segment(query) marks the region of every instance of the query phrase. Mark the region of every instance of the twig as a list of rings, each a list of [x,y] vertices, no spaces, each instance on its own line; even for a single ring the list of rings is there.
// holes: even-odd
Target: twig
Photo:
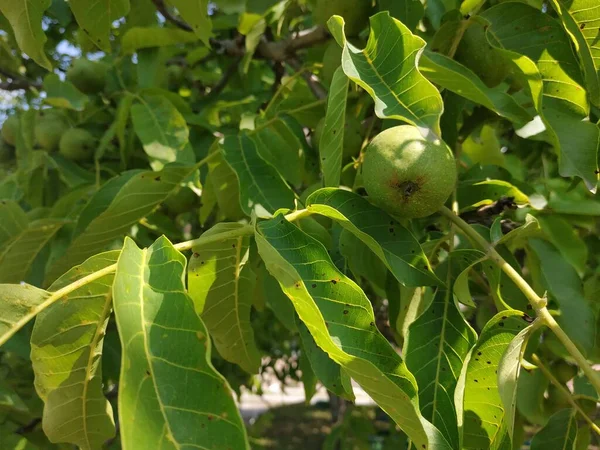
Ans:
[[[166,20],[172,23],[178,27],[189,32],[193,32],[193,28],[188,24],[179,18],[173,15],[168,9],[165,4],[163,0],[152,0],[156,8]]]
[[[214,96],[219,94],[224,89],[231,78],[236,72],[240,62],[242,58],[238,57],[226,70],[221,78],[210,90],[209,95]]]
[[[41,84],[31,81],[26,78],[16,74],[10,72],[5,69],[0,67],[0,76],[9,79],[0,83],[0,89],[7,91],[26,90],[32,88],[39,89],[41,88]]]
[[[23,435],[32,431],[42,422],[42,418],[41,417],[37,417],[33,419],[28,423],[18,428],[15,432],[16,434]]]
[[[318,99],[325,99],[327,96],[327,92],[321,84],[319,79],[313,74],[305,71],[303,71],[301,76],[303,77],[314,96]],[[292,58],[288,60],[288,64],[295,70],[298,72],[302,70],[301,64],[296,58]]]

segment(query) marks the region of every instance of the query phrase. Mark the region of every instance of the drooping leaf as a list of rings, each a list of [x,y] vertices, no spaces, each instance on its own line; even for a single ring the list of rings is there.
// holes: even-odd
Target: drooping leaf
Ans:
[[[8,20],[11,26],[20,49],[38,64],[48,70],[52,72],[52,65],[44,51],[44,44],[47,39],[42,28],[42,18],[45,11],[51,6],[51,0],[42,0],[38,1],[26,0],[11,0],[0,2],[0,11]]]
[[[536,326],[532,324],[521,330],[511,342],[503,354],[498,366],[498,388],[505,414],[505,420],[509,436],[513,437],[515,432],[515,419],[518,394],[518,382],[521,366],[521,362],[528,342]]]
[[[161,47],[197,41],[197,36],[185,30],[174,28],[152,27],[132,27],[126,31],[121,40],[121,51],[125,54],[130,54],[142,49],[156,47]]]
[[[69,4],[80,28],[98,48],[105,52],[110,53],[111,48],[110,41],[110,33],[114,21],[119,19],[128,13],[130,7],[129,0],[69,0]]]
[[[242,131],[238,136],[226,136],[223,147],[224,158],[237,176],[240,195],[240,206],[249,217],[254,210],[258,215],[269,215],[281,208],[293,208],[294,194],[274,168],[259,156],[255,143]]]
[[[419,68],[423,75],[434,83],[474,102],[480,104],[513,122],[517,128],[523,126],[533,118],[509,95],[499,88],[490,88],[472,71],[458,62],[442,54],[426,50],[419,61]]]
[[[167,163],[176,161],[186,164],[193,164],[195,160],[193,152],[188,144],[189,132],[185,119],[167,98],[157,95],[149,95],[144,97],[137,97],[139,101],[131,107],[131,116],[134,129],[141,141],[147,154],[152,158],[151,165],[156,170],[160,169]]]
[[[593,0],[552,0],[551,4],[557,12],[565,30],[575,46],[580,61],[584,72],[587,90],[591,103],[600,107],[600,45],[597,31],[600,24],[600,6]]]
[[[258,153],[264,160],[269,162],[287,181],[296,186],[302,184],[303,168],[305,161],[305,147],[300,139],[304,140],[304,136],[298,136],[292,128],[289,123],[295,119],[289,117],[287,120],[283,118],[278,118],[270,119],[264,123],[258,122],[254,133],[250,135],[251,139],[255,141]]]
[[[547,425],[541,430],[535,434],[531,442],[531,450],[557,450],[572,449],[577,439],[577,427],[576,416],[573,410],[569,409],[564,409],[559,411],[551,417]]]
[[[53,304],[37,316],[31,339],[31,357],[36,378],[35,385],[38,393],[45,403],[43,422],[44,432],[52,442],[70,443],[86,450],[100,449],[106,441],[114,436],[115,430],[112,408],[104,396],[101,364],[103,339],[112,307],[111,298],[114,273],[110,273],[73,291],[59,303]],[[56,291],[85,276],[116,263],[120,252],[112,251],[94,256],[65,274],[50,286],[49,291]]]
[[[458,268],[456,277],[453,286],[453,293],[459,302],[467,306],[476,307],[471,294],[469,286],[470,272],[476,265],[486,259],[485,253],[474,249],[461,249],[453,251],[452,263],[454,267]]]
[[[71,243],[59,259],[52,263],[46,278],[51,282],[67,270],[102,250],[115,240],[121,240],[123,235],[129,230],[131,226],[148,214],[169,195],[193,169],[189,167],[167,167],[160,172],[144,171],[132,171],[126,172],[110,181],[91,198],[76,224],[76,232]]]
[[[238,365],[251,374],[257,373],[260,365],[260,354],[256,346],[250,320],[252,297],[256,277],[249,265],[247,265],[249,238],[242,236],[231,239],[227,239],[214,243],[194,246],[188,270],[188,287],[190,296],[193,300],[197,312],[202,318],[220,355],[225,359]],[[212,235],[242,228],[244,224],[234,223],[219,223],[202,235],[207,237]]]
[[[451,448],[439,431],[420,415],[416,405],[416,382],[400,357],[376,328],[371,304],[361,289],[334,266],[325,248],[318,242],[304,233],[281,216],[258,223],[256,238],[260,254],[267,267],[292,301],[300,318],[306,325],[317,345],[345,370],[410,437],[418,448],[443,449]]]
[[[556,320],[585,355],[590,355],[594,348],[597,332],[593,309],[584,296],[582,282],[573,266],[567,262],[553,245],[540,239],[530,239],[528,243],[529,247],[534,253],[537,259],[542,285],[550,292],[550,298],[556,301],[562,313]]]
[[[192,28],[197,37],[201,39],[205,45],[209,46],[209,39],[212,34],[212,23],[208,14],[208,10],[209,0],[198,0],[194,1],[184,0],[166,0],[177,9],[181,16]]]
[[[225,160],[223,155],[219,154],[208,162],[209,172],[205,184],[211,184],[220,211],[225,218],[231,220],[238,220],[244,217],[245,214],[241,207],[239,183],[236,174]],[[209,150],[209,154],[216,152],[221,152],[221,147],[217,140]]]
[[[349,82],[348,78],[344,73],[341,67],[338,67],[333,76],[328,96],[327,109],[321,138],[319,142],[319,156],[325,186],[338,187],[340,182],[343,154],[347,97]]]
[[[65,220],[48,218],[49,219],[40,219],[29,223],[25,228],[21,229],[19,234],[12,237],[11,241],[4,246],[0,252],[0,282],[5,283],[18,283],[24,281],[29,273],[35,258],[45,245],[65,223]]]
[[[359,280],[358,283],[362,285],[361,280],[368,282],[375,292],[383,296],[385,295],[385,288],[388,271],[383,261],[362,241],[352,233],[346,229],[342,229],[339,239],[338,248],[341,255],[345,258],[346,266],[353,275],[355,280]]]
[[[296,316],[296,325],[299,332],[302,344],[303,355],[305,355],[313,371],[317,378],[329,391],[338,396],[353,402],[355,398],[350,378],[344,369],[330,358],[327,353],[317,346],[306,325]]]
[[[512,447],[507,416],[498,388],[498,379],[497,368],[506,350],[515,336],[523,330],[528,324],[523,318],[523,313],[513,310],[508,310],[497,314],[484,327],[467,364],[464,391],[464,396],[460,410],[463,414],[462,443],[463,448],[468,449],[510,450]]]
[[[132,240],[127,239],[119,258],[113,289],[114,308],[123,350],[119,391],[119,412],[121,428],[121,442],[124,449],[149,448],[177,449],[182,448],[220,448],[249,449],[244,426],[232,396],[229,384],[213,367],[210,361],[211,344],[207,330],[195,312],[193,302],[184,290],[185,258],[165,237],[160,237],[149,249],[140,250]]]
[[[264,265],[259,269],[263,271],[263,292],[266,304],[273,312],[279,321],[289,330],[293,332],[298,332],[295,317],[296,315],[294,307],[289,298],[285,295],[277,281],[266,269]]]
[[[0,253],[2,253],[5,247],[11,243],[28,225],[29,221],[26,214],[16,201],[9,200],[2,200],[0,203]]]
[[[586,265],[588,257],[588,249],[585,243],[574,228],[570,222],[558,215],[540,215],[538,219],[544,233],[553,245],[558,248],[561,254],[572,266],[576,268],[579,274],[583,274],[586,269]]]
[[[81,111],[84,109],[89,100],[87,96],[76,89],[74,85],[68,81],[63,81],[55,74],[49,74],[44,78],[43,87],[46,93],[45,102],[53,106]]]
[[[459,448],[459,433],[454,402],[454,393],[462,367],[471,348],[476,342],[476,333],[467,322],[456,305],[450,288],[438,288],[429,307],[409,326],[403,350],[407,366],[415,377],[419,386],[419,403],[423,416],[432,422],[444,435],[453,448]],[[446,279],[452,281],[452,262],[453,254],[445,265]]]
[[[306,202],[307,209],[312,212],[330,217],[359,238],[377,255],[400,282],[407,286],[437,285],[442,283],[431,271],[428,261],[418,242],[407,229],[402,226],[399,222],[358,195],[346,190],[330,188],[325,188],[317,191],[309,196]]]
[[[523,3],[502,3],[486,10],[480,15],[489,23],[487,34],[489,43],[499,49],[519,70],[530,94],[534,106],[546,128],[549,141],[554,147],[559,157],[559,169],[562,176],[577,176],[583,179],[590,190],[596,190],[598,164],[597,157],[600,134],[598,126],[587,120],[589,106],[577,60],[572,51],[569,39],[559,23],[553,17]]]
[[[370,18],[370,35],[366,48],[360,50],[347,41],[344,31],[344,22],[341,17],[335,16],[329,20],[328,25],[334,37],[343,48],[342,67],[347,76],[366,90],[375,100],[375,111],[378,117],[404,120],[425,130],[429,129],[436,135],[441,135],[439,122],[443,107],[441,96],[437,90],[419,71],[417,66],[419,53],[426,44],[421,38],[412,34],[408,28],[399,21],[391,17],[387,11],[378,13]]]

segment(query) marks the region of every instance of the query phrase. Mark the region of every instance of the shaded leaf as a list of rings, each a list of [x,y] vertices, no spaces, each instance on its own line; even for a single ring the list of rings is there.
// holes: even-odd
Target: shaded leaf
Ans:
[[[162,236],[148,249],[140,250],[130,238],[126,240],[118,264],[113,287],[114,307],[123,350],[119,391],[119,411],[122,448],[161,448],[165,449],[218,447],[223,448],[249,449],[244,426],[236,406],[228,383],[213,367],[210,361],[210,341],[206,328],[195,312],[193,302],[185,292],[184,281],[186,259]]]
[[[193,1],[185,0],[167,0],[167,2],[176,7],[179,13],[186,23],[191,26],[195,33],[202,41],[205,45],[209,46],[209,39],[212,34],[212,23],[208,14],[208,0],[197,0]]]
[[[29,221],[26,214],[16,202],[11,200],[0,201],[0,254],[2,253],[4,248],[11,243],[13,239],[21,233],[23,229],[27,227]]]
[[[76,89],[74,85],[68,81],[61,81],[58,75],[54,74],[49,74],[44,79],[43,84],[43,88],[46,93],[45,103],[47,103],[53,106],[81,111],[84,109],[89,100],[87,96]]]
[[[490,204],[502,198],[512,197],[515,203],[521,205],[529,203],[529,197],[517,188],[517,187],[506,181],[500,180],[486,180],[473,183],[468,181],[459,181],[457,191],[458,201],[461,206],[461,210]]]
[[[586,265],[588,257],[588,249],[585,243],[574,228],[572,224],[565,219],[557,215],[540,215],[538,219],[543,232],[553,245],[557,247],[561,254],[572,266],[576,268],[579,274],[583,274],[586,269]]]
[[[103,51],[109,53],[111,49],[110,40],[110,32],[114,21],[119,19],[128,13],[130,7],[129,0],[69,0],[69,5],[81,30],[86,34],[95,45]]]
[[[380,11],[389,11],[391,16],[397,19],[405,25],[412,31],[414,31],[424,13],[424,6],[420,0],[379,0],[378,5]]]
[[[44,44],[47,39],[42,28],[42,18],[45,11],[51,6],[51,0],[41,0],[37,1],[29,0],[9,0],[0,3],[0,12],[8,19],[13,31],[18,45],[20,49],[38,64],[48,70],[52,72],[52,65],[44,51]]]
[[[325,248],[282,217],[278,217],[258,223],[256,238],[260,255],[268,268],[292,301],[301,320],[305,323],[318,346],[346,371],[411,438],[418,448],[424,446],[431,449],[447,449],[451,448],[437,429],[422,417],[417,408],[416,382],[399,356],[377,329],[371,304],[361,289],[334,266]]]
[[[408,28],[399,21],[393,18],[385,11],[370,17],[370,34],[366,49],[360,50],[346,40],[344,33],[344,22],[341,17],[335,16],[329,20],[328,25],[334,37],[343,48],[342,67],[348,77],[366,90],[375,101],[375,111],[378,117],[404,120],[423,129],[429,129],[439,136],[440,132],[439,120],[443,109],[442,99],[438,91],[426,78],[421,75],[417,67],[418,55],[426,43],[419,37],[412,34]]]
[[[355,398],[350,378],[344,369],[329,357],[327,353],[317,346],[307,326],[295,315],[296,319],[296,325],[301,339],[303,354],[307,359],[316,377],[329,391],[338,396],[354,402]]]
[[[463,412],[462,444],[464,449],[473,449],[508,450],[512,449],[511,439],[507,417],[498,388],[498,381],[497,368],[506,350],[515,336],[527,326],[527,322],[522,318],[523,314],[518,311],[511,310],[501,312],[492,318],[484,327],[477,343],[473,349],[466,367],[464,397],[461,408]]]
[[[344,142],[346,107],[349,82],[348,78],[344,73],[341,67],[338,67],[335,72],[329,90],[326,115],[322,133],[319,144],[319,153],[324,182],[324,186],[338,187],[340,183]]]
[[[469,351],[476,341],[476,333],[466,321],[455,303],[451,289],[447,288],[438,288],[430,305],[409,327],[403,351],[407,366],[415,377],[419,386],[419,401],[422,415],[439,428],[453,448],[459,448],[459,433],[454,402],[454,393],[462,367]],[[451,263],[446,263],[447,279],[451,281],[452,269]],[[453,259],[452,252],[449,260]]]
[[[189,167],[168,167],[159,172],[145,171],[128,171],[114,178],[105,184],[90,200],[83,211],[76,225],[76,232],[71,243],[58,260],[52,263],[47,275],[47,280],[52,281],[70,268],[102,250],[115,240],[119,240],[129,231],[130,227],[148,214],[169,195],[193,169]]]
[[[220,355],[225,359],[238,365],[251,374],[258,373],[261,357],[254,340],[254,334],[250,322],[250,317],[254,287],[256,277],[247,263],[249,240],[248,236],[240,236],[232,239],[226,239],[219,242],[194,246],[188,270],[188,287],[190,296],[193,300],[197,312],[202,318]],[[219,223],[201,235],[206,237],[244,227],[242,223]]]
[[[521,127],[533,118],[509,95],[499,88],[490,88],[472,71],[458,62],[442,54],[426,50],[419,61],[419,69],[424,76],[434,83],[474,102],[480,104],[513,122],[516,127]]]
[[[240,205],[245,214],[250,216],[254,210],[260,217],[265,214],[269,215],[281,208],[293,208],[294,194],[274,168],[259,156],[255,143],[243,132],[236,136],[226,136],[223,147],[224,158],[237,175],[240,194]]]
[[[187,31],[176,28],[150,27],[132,27],[126,31],[121,40],[121,51],[125,54],[131,54],[141,49],[167,46],[197,41],[197,36]]]
[[[571,409],[563,409],[552,416],[546,426],[541,430],[535,434],[531,442],[531,450],[557,450],[572,449],[577,438],[577,426],[575,414]]]
[[[32,350],[31,355],[35,376],[36,390],[45,403],[43,422],[44,432],[52,442],[62,442],[74,444],[83,449],[101,449],[105,441],[115,436],[115,428],[112,409],[103,392],[101,363],[103,339],[112,307],[111,298],[114,274],[110,273],[69,293],[68,301],[53,304],[37,316],[31,339]],[[54,292],[89,274],[116,263],[120,252],[112,251],[94,256],[65,274],[50,286],[49,291]]]
[[[401,283],[407,286],[438,285],[442,283],[431,271],[428,261],[418,242],[407,229],[386,213],[371,204],[365,199],[354,193],[342,189],[324,188],[315,192],[308,197],[306,204],[308,211],[327,216],[333,219],[364,242],[384,263],[387,267]]]

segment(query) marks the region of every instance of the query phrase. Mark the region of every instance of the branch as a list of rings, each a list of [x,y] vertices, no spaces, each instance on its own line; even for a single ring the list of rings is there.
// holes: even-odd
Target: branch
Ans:
[[[41,89],[41,84],[31,81],[24,77],[10,72],[5,69],[0,67],[0,75],[8,80],[0,82],[0,89],[5,91],[26,90],[32,88]]]
[[[159,12],[164,16],[165,20],[172,23],[176,26],[186,31],[193,32],[193,28],[188,24],[179,18],[175,16],[169,11],[164,2],[164,0],[152,0],[158,12]]]
[[[315,97],[320,100],[327,98],[327,92],[320,82],[320,80],[313,74],[307,71],[303,71],[300,63],[297,59],[293,58],[288,61],[288,62],[291,67],[298,72],[302,71],[302,75],[301,75],[308,85],[308,86]]]

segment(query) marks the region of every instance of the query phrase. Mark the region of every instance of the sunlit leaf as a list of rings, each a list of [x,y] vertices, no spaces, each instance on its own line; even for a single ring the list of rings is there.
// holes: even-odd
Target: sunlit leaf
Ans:
[[[52,442],[64,442],[76,445],[83,449],[98,449],[115,434],[115,426],[111,407],[103,392],[101,361],[103,338],[112,308],[111,298],[113,277],[112,273],[89,283],[70,293],[68,297],[44,310],[37,317],[31,339],[32,352],[31,357],[36,376],[35,383],[37,391],[45,403],[43,422],[44,431]],[[50,286],[49,291],[56,291],[85,276],[116,263],[120,251],[113,251],[94,256],[79,266],[73,268]]]
[[[51,293],[27,284],[0,284],[0,346],[4,343],[38,313]]]
[[[309,196],[306,202],[307,209],[312,212],[330,217],[359,238],[380,258],[399,281],[408,286],[436,285],[442,283],[431,271],[426,257],[418,242],[407,229],[385,212],[370,204],[367,200],[352,192],[340,189],[326,188],[317,191]]]
[[[45,11],[51,6],[51,0],[42,0],[34,2],[31,0],[11,0],[0,2],[0,11],[8,20],[13,30],[17,42],[21,50],[30,57],[38,64],[48,70],[52,72],[52,65],[44,51],[44,45],[47,39],[42,28],[42,18]]]
[[[334,266],[325,248],[282,217],[278,217],[258,224],[256,237],[259,251],[267,267],[292,301],[300,318],[307,326],[317,345],[347,372],[411,438],[417,447],[444,449],[451,448],[439,431],[421,416],[416,405],[416,382],[397,353],[377,330],[371,304],[361,289]]]
[[[229,384],[213,367],[210,361],[210,341],[206,328],[195,312],[193,302],[184,291],[185,257],[175,249],[167,239],[162,236],[148,249],[140,250],[132,240],[127,239],[119,259],[113,288],[114,306],[123,351],[119,389],[119,413],[121,428],[121,442],[124,449],[149,448],[177,449],[182,448],[218,448],[249,449],[244,426],[232,396]]]
[[[187,31],[175,28],[149,27],[134,27],[127,30],[121,41],[121,51],[125,54],[130,54],[145,48],[160,47],[197,41],[197,36]]]
[[[419,72],[417,65],[419,52],[426,44],[420,37],[412,34],[408,28],[399,21],[391,17],[388,12],[380,12],[370,18],[370,35],[366,48],[360,50],[346,40],[344,32],[344,22],[341,17],[335,16],[329,20],[329,27],[334,37],[343,48],[342,67],[347,76],[366,90],[375,99],[375,111],[378,117],[404,120],[423,129],[429,129],[439,136],[440,132],[439,120],[443,109],[442,99],[436,88]]]

